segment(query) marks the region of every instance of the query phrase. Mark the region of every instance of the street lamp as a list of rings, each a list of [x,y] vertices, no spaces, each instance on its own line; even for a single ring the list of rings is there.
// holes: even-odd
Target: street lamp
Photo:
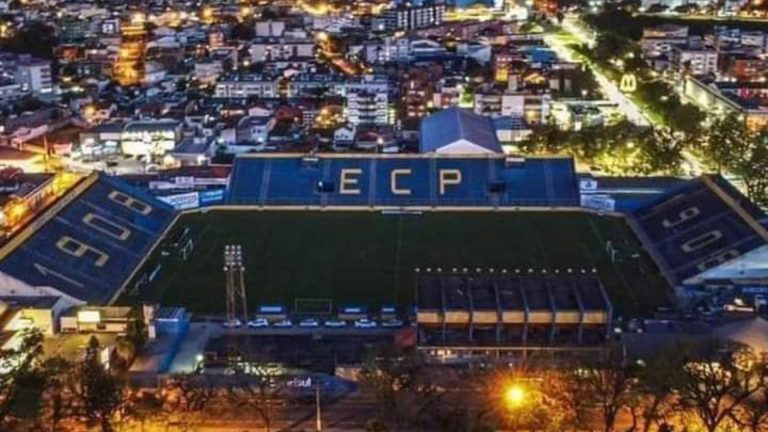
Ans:
[[[504,401],[508,408],[512,409],[517,408],[521,406],[525,403],[527,396],[525,388],[519,384],[511,384],[505,389],[504,394]]]

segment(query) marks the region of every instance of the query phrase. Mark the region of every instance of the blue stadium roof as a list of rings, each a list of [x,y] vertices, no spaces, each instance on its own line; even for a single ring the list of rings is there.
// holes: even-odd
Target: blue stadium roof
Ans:
[[[490,118],[455,107],[451,107],[423,119],[420,128],[421,137],[420,150],[423,153],[435,152],[460,140],[465,140],[489,152],[496,153],[503,152],[498,140],[493,122]]]
[[[0,248],[0,271],[29,285],[53,287],[64,294],[88,303],[101,304],[111,303],[173,222],[176,213],[172,207],[117,179],[100,174],[94,174],[82,180],[71,190]]]
[[[579,205],[578,188],[572,158],[544,158],[508,159],[504,155],[490,154],[469,156],[431,153],[430,154],[374,155],[323,154],[305,157],[295,154],[253,154],[236,157],[231,176],[227,200],[231,205],[320,206],[442,207],[453,206],[508,207],[527,207],[540,206],[575,207]]]
[[[649,250],[667,278],[674,285],[681,285],[704,272],[733,260],[768,243],[768,232],[760,222],[765,219],[765,214],[720,176],[703,176],[675,188],[658,199],[633,211],[629,220],[645,247]]]

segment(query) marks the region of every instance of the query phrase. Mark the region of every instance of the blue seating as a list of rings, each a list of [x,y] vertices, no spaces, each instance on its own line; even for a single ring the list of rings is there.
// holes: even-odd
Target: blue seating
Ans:
[[[570,158],[529,159],[509,167],[503,155],[472,157],[409,155],[378,155],[362,156],[320,155],[311,159],[300,156],[246,155],[237,158],[230,180],[227,203],[237,205],[393,206],[399,207],[416,206],[578,206],[579,198],[573,162]]]
[[[766,243],[762,236],[726,201],[717,192],[724,192],[752,218],[757,220],[762,216],[755,206],[743,207],[748,200],[718,175],[689,181],[648,204],[641,206],[630,214],[640,238],[659,263],[668,279],[674,284],[678,284],[709,269],[746,253]]]
[[[95,175],[82,181],[92,183],[66,206],[54,214],[38,228],[19,246],[0,261],[0,270],[30,285],[52,287],[76,299],[92,303],[108,303],[128,281],[134,271],[172,222],[175,215],[173,208],[119,180],[101,175]]]

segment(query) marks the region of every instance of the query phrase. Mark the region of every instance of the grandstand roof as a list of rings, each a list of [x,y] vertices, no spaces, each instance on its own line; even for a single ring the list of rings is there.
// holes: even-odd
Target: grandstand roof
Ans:
[[[0,248],[0,272],[17,280],[30,287],[50,287],[62,294],[78,300],[96,304],[105,304],[113,301],[173,222],[175,215],[173,208],[117,179],[100,174],[93,174],[81,181]]]
[[[766,219],[764,213],[724,179],[719,176],[703,176],[678,186],[656,200],[632,212],[629,220],[639,237],[672,285],[693,284],[702,279],[696,277],[714,268],[718,268],[768,244],[768,231],[760,222]],[[743,278],[752,273],[742,267]],[[738,278],[738,272],[728,272]],[[741,260],[746,265],[751,261]]]
[[[719,266],[707,270],[700,274],[686,280],[685,283],[696,285],[711,282],[733,281],[746,278],[751,284],[761,280],[768,281],[768,244],[766,244]]]
[[[480,153],[503,153],[496,134],[495,128],[491,119],[453,106],[423,119],[421,123],[421,138],[420,149],[421,153],[442,152],[471,154]]]

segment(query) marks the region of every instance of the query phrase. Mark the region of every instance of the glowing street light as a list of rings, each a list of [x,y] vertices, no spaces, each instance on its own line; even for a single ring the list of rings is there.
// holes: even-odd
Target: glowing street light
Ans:
[[[526,393],[525,388],[518,384],[511,384],[504,392],[504,401],[508,407],[512,409],[517,408],[521,406],[525,403],[526,399]]]

